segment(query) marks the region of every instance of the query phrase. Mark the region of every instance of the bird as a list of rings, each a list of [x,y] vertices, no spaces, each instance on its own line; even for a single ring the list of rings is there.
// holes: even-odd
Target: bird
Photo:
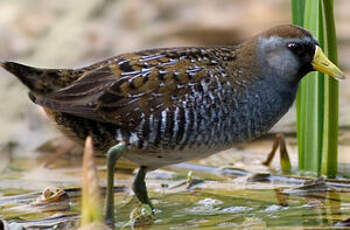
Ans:
[[[319,71],[337,79],[345,79],[343,72],[324,55],[317,40],[306,30],[300,27],[286,24],[273,27],[238,44],[206,47],[182,47],[151,49],[118,55],[85,67],[73,69],[49,69],[33,67],[13,62],[2,62],[0,66],[14,75],[29,89],[29,98],[36,104],[42,107],[61,131],[73,140],[82,144],[88,136],[92,137],[95,149],[107,154],[107,175],[106,220],[109,224],[114,222],[114,197],[113,193],[114,169],[117,160],[122,156],[140,166],[132,187],[137,198],[143,203],[152,205],[148,196],[145,181],[146,173],[151,170],[190,160],[202,158],[232,147],[238,143],[250,141],[268,132],[273,125],[289,110],[295,99],[300,80],[310,71]]]

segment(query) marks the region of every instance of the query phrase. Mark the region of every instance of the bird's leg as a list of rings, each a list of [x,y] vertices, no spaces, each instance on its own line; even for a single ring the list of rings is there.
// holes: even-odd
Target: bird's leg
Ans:
[[[283,135],[281,135],[280,138],[280,163],[282,171],[285,174],[290,174],[292,169],[292,167],[289,156],[286,145],[286,143],[285,139]]]
[[[271,152],[268,154],[267,159],[263,162],[262,163],[263,165],[268,166],[270,165],[280,144],[281,134],[276,134],[273,144]]]
[[[106,211],[105,220],[107,225],[114,227],[114,179],[115,165],[117,161],[120,157],[126,148],[126,143],[124,142],[120,142],[120,143],[110,148],[107,153],[107,181],[106,202]]]
[[[286,145],[286,142],[283,134],[276,134],[276,135],[271,152],[269,153],[267,158],[262,164],[266,166],[269,166],[274,157],[274,156],[277,151],[278,147],[280,148],[280,162],[281,168],[283,173],[290,173],[292,167],[290,161]]]
[[[148,197],[147,190],[145,182],[145,178],[147,170],[147,167],[143,166],[141,166],[134,180],[132,188],[136,196],[139,200],[140,202],[144,204],[148,204],[152,209],[153,211],[153,207]]]

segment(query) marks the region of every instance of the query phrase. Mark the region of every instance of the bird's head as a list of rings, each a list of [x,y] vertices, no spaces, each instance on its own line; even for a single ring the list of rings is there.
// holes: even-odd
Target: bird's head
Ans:
[[[319,46],[319,44],[312,34],[304,29],[293,25],[282,25],[273,28],[261,34],[256,37],[257,59],[261,69],[263,67],[265,74],[266,74],[283,78],[291,82],[298,82],[306,73],[313,71],[319,71],[337,79],[344,79],[345,77],[342,71],[330,61],[324,54]]]

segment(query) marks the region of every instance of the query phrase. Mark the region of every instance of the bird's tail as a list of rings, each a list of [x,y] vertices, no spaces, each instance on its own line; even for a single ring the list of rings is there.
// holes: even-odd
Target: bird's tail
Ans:
[[[35,94],[47,94],[55,91],[68,85],[82,75],[77,71],[66,69],[45,69],[32,67],[17,63],[13,62],[2,62],[0,65],[2,67],[6,70],[14,75]]]

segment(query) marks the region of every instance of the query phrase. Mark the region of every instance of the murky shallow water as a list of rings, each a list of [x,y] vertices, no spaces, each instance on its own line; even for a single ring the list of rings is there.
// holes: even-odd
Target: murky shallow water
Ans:
[[[294,189],[301,186],[301,183],[270,182],[253,182],[246,178],[251,178],[253,174],[242,171],[248,175],[241,177],[226,177],[210,172],[211,168],[198,168],[188,164],[164,170],[158,170],[149,174],[147,181],[151,198],[156,209],[154,223],[148,229],[225,229],[242,228],[251,229],[280,228],[301,229],[309,227],[324,228],[337,228],[336,225],[350,217],[350,191],[347,187],[341,191],[337,188],[325,187],[317,185],[311,189]],[[55,167],[50,169],[41,167],[48,155],[38,155],[34,158],[16,157],[12,158],[9,164],[0,176],[0,217],[6,220],[10,227],[42,228],[68,229],[78,226],[80,209],[81,157],[63,157],[55,162]],[[130,211],[138,205],[138,201],[133,197],[129,187],[133,177],[132,168],[123,167],[118,170],[116,184],[122,187],[116,195],[117,222],[115,226],[119,228],[128,224]],[[69,196],[49,207],[35,205],[43,190],[49,186],[53,186],[65,189]],[[194,180],[198,180],[198,184],[187,190],[188,184],[183,183],[190,167],[194,170]],[[97,158],[101,186],[105,185],[105,170],[103,158]]]

